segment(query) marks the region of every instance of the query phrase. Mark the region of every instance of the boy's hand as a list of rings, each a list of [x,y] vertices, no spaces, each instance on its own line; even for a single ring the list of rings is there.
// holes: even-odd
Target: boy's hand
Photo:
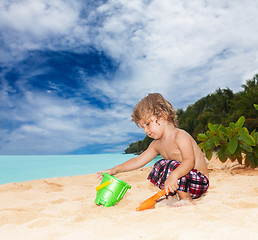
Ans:
[[[107,169],[109,170],[105,170],[97,172],[97,178],[101,180],[102,180],[103,176],[104,171],[105,172],[109,174],[109,175],[113,175],[117,173],[112,169]]]
[[[177,191],[178,187],[179,187],[178,184],[178,178],[174,175],[171,173],[167,179],[164,184],[164,188],[167,195],[168,194],[170,190],[173,194],[173,192]]]
[[[97,172],[97,178],[101,180],[102,180],[103,176],[103,173],[106,172],[109,174],[110,174],[110,170],[111,169]]]

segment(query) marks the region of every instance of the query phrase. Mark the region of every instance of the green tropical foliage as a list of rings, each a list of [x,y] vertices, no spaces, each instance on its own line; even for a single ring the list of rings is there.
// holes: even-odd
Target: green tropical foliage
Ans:
[[[125,153],[127,154],[131,153],[135,153],[138,154],[146,150],[151,142],[153,141],[153,139],[147,136],[141,141],[141,140],[134,143],[131,143],[127,149],[125,149]]]
[[[202,98],[192,105],[188,106],[188,108],[184,111],[181,109],[177,110],[180,127],[185,130],[189,133],[197,140],[197,136],[200,132],[204,132],[208,127],[208,123],[213,123],[211,124],[219,123],[223,125],[227,125],[231,122],[235,122],[241,116],[245,116],[245,126],[250,132],[257,128],[258,124],[258,111],[254,108],[254,104],[258,104],[258,73],[252,79],[247,81],[242,87],[244,90],[239,92],[235,94],[229,89],[220,89],[220,88],[213,93],[206,96]]]
[[[209,123],[208,126],[209,130],[204,133],[198,134],[197,138],[200,142],[199,146],[204,152],[209,160],[211,159],[214,148],[218,149],[216,153],[217,157],[222,161],[220,162],[224,162],[228,159],[232,159],[230,160],[233,161],[237,160],[241,164],[243,164],[243,159],[245,159],[244,165],[249,166],[254,168],[258,166],[258,134],[254,129],[250,134],[247,128],[243,126],[246,119],[242,116],[234,123],[230,122],[228,127],[225,127],[220,124],[214,124]]]
[[[252,80],[248,80],[246,84],[245,84],[241,86],[245,89],[244,90],[240,92],[235,94],[234,101],[231,102],[229,114],[231,118],[230,117],[230,121],[236,121],[240,116],[244,116],[246,118],[245,125],[249,130],[250,131],[254,130],[258,125],[258,117],[257,109],[253,106],[258,103],[258,74],[256,74],[254,78]]]
[[[178,117],[180,125],[180,128],[185,130],[189,133],[196,139],[198,133],[205,131],[209,122],[214,123],[219,122],[226,123],[228,120],[228,116],[230,109],[230,103],[234,97],[232,90],[228,89],[219,89],[214,93],[210,94],[203,98],[202,98],[192,105],[188,106],[188,108],[184,111],[180,109],[178,112]]]

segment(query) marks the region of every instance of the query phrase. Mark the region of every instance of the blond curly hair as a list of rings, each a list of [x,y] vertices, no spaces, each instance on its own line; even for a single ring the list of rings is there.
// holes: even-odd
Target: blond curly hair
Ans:
[[[151,116],[155,116],[158,119],[163,118],[172,123],[177,127],[178,126],[178,122],[176,112],[172,105],[166,100],[164,98],[161,94],[157,93],[150,93],[145,97],[138,103],[136,105],[133,111],[132,117],[132,121],[136,123],[139,127],[139,121],[142,120],[147,121],[149,120]]]

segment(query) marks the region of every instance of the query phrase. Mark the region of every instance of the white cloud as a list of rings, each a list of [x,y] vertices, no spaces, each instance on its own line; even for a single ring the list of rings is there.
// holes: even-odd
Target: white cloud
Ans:
[[[65,100],[50,94],[34,93],[30,91],[24,91],[24,97],[14,99],[6,94],[9,88],[5,87],[0,96],[5,96],[4,102],[12,103],[7,115],[1,117],[3,121],[13,123],[18,126],[8,131],[1,130],[0,153],[5,154],[53,154],[68,153],[86,145],[115,144],[124,144],[123,148],[127,147],[124,142],[129,138],[127,131],[121,131],[126,128],[130,130],[129,115],[128,109],[124,109],[120,105],[116,105],[111,109],[100,109],[92,106],[86,102],[77,103],[77,99],[71,99]]]
[[[1,26],[3,27],[7,26],[8,27],[24,33],[38,35],[53,34],[66,34],[74,25],[78,17],[78,6],[75,6],[75,4],[67,4],[68,2],[61,1],[55,0],[50,3],[48,1],[44,1],[22,0],[24,1],[13,2],[6,6],[2,5],[1,10]]]
[[[15,119],[19,124],[10,132],[3,130],[1,147],[8,153],[16,152],[55,153],[69,152],[89,144],[121,143],[130,137],[130,133],[141,133],[130,121],[130,116],[133,106],[149,92],[161,92],[177,108],[183,108],[219,88],[229,87],[234,91],[241,91],[241,85],[258,71],[258,47],[257,16],[258,2],[252,0],[230,1],[206,1],[194,0],[190,1],[166,0],[141,1],[137,0],[108,1],[96,8],[84,8],[85,1],[40,1],[25,0],[19,1],[0,3],[0,17],[1,37],[0,62],[5,66],[9,66],[27,56],[27,50],[65,50],[81,52],[87,52],[90,45],[99,51],[103,51],[120,64],[117,72],[111,80],[101,76],[95,76],[86,81],[86,75],[81,68],[81,81],[85,81],[85,91],[105,102],[110,100],[110,106],[103,108],[94,107],[88,102],[74,98],[64,100],[54,95],[58,86],[52,85],[48,92],[40,94],[26,89],[26,80],[48,69],[43,69],[32,72],[21,69],[22,81],[18,83],[25,96],[22,97],[14,93],[14,89],[6,82],[2,80],[1,100],[8,112],[2,111],[2,118],[8,120]],[[80,15],[83,9],[85,16]]]
[[[50,2],[45,0],[34,1],[32,0],[23,0],[21,1],[8,1],[0,3],[0,28],[3,30],[1,36],[4,46],[1,50],[0,62],[4,60],[5,64],[7,60],[14,61],[19,61],[26,54],[28,50],[44,50],[42,49],[55,50],[77,48],[82,44],[89,44],[90,38],[87,31],[87,26],[80,19],[80,15],[81,1],[67,1],[55,0]]]
[[[124,60],[124,66],[129,68],[131,75],[126,77],[122,83],[120,74],[110,89],[117,92],[125,92],[129,91],[134,99],[148,92],[159,91],[165,93],[178,107],[182,107],[181,103],[184,96],[194,97],[193,102],[199,98],[219,88],[229,87],[236,91],[240,90],[243,79],[248,73],[257,71],[258,46],[257,48],[258,35],[255,29],[258,22],[256,16],[257,3],[253,1],[239,1],[227,3],[221,1],[216,3],[197,1],[186,2],[178,1],[152,1],[148,7],[139,6],[135,13],[142,13],[142,17],[134,18],[135,22],[124,26],[123,17],[131,10],[126,1],[120,10],[115,12],[112,4],[107,7],[113,14],[108,17],[97,39],[104,39],[104,44],[99,40],[101,46],[108,50],[113,56]],[[127,34],[135,32],[138,37],[130,38]],[[120,23],[123,27],[118,28],[115,24]],[[141,28],[134,27],[136,23],[140,24]],[[124,94],[118,96],[124,100]],[[100,85],[96,83],[98,90]],[[229,54],[225,54],[227,50]]]

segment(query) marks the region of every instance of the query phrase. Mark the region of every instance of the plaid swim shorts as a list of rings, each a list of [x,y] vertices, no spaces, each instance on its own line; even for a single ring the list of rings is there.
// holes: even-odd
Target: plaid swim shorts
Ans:
[[[178,179],[178,183],[179,187],[178,190],[186,192],[189,192],[192,199],[196,199],[202,196],[207,190],[209,186],[209,181],[207,177],[200,172],[195,169],[192,169],[189,173],[182,177]],[[161,159],[155,163],[147,179],[152,183],[160,188],[164,188],[164,183],[171,172],[177,168],[180,164],[180,162],[175,160],[169,160]]]

